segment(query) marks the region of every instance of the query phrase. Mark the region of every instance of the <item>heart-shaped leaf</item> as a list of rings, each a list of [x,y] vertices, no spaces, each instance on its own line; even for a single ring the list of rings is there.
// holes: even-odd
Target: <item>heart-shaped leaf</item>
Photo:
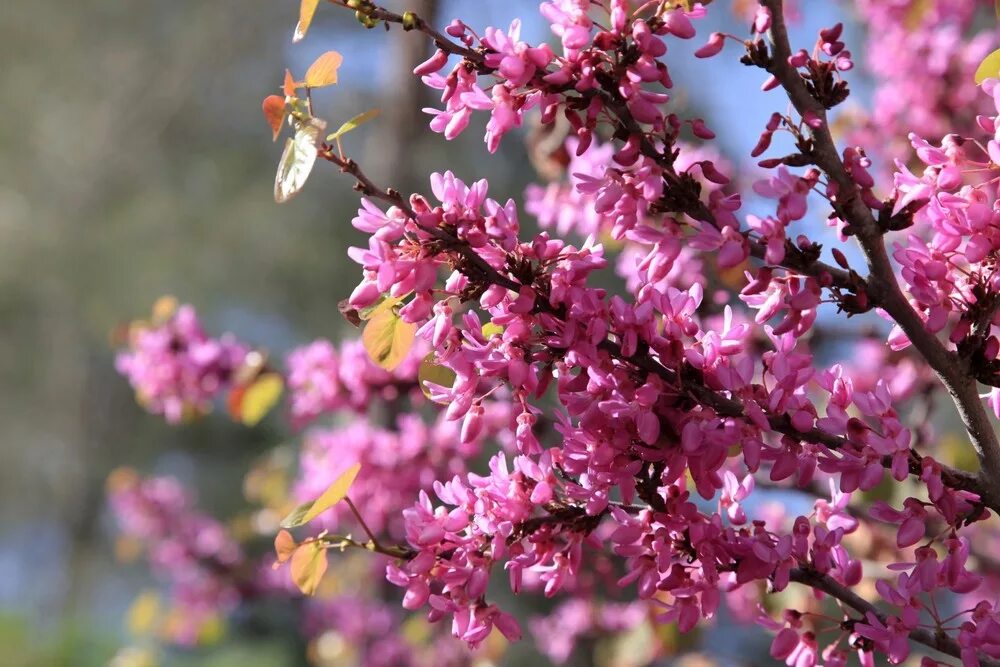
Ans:
[[[262,109],[266,120],[273,133],[273,140],[276,140],[280,133],[282,124],[286,115],[285,98],[278,95],[270,95],[263,100]]]
[[[328,51],[315,60],[311,66],[307,70],[304,80],[306,87],[315,88],[336,84],[338,79],[337,76],[337,71],[343,61],[342,55],[335,51]]]
[[[293,581],[300,590],[306,595],[314,595],[328,566],[326,550],[320,542],[313,540],[301,544],[291,556],[290,570]]]
[[[404,360],[412,347],[417,329],[416,325],[405,321],[396,313],[392,303],[386,301],[373,312],[362,333],[362,342],[372,360],[386,370],[393,370]]]
[[[298,124],[295,136],[287,140],[279,165],[275,180],[274,193],[275,201],[282,204],[297,194],[304,185],[316,161],[320,137],[325,124],[317,119],[311,119]]]

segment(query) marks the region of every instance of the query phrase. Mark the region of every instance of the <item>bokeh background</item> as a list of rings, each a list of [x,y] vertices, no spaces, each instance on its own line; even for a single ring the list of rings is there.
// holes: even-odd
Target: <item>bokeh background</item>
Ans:
[[[433,101],[408,72],[428,47],[420,36],[364,30],[345,12],[322,6],[305,43],[291,45],[297,1],[178,0],[124,3],[117,0],[58,2],[6,2],[0,14],[0,69],[4,114],[0,132],[0,547],[0,665],[104,665],[127,638],[122,618],[138,592],[156,584],[142,563],[120,563],[115,556],[115,531],[104,505],[104,479],[118,465],[178,476],[198,489],[201,506],[221,517],[232,516],[242,507],[241,479],[255,456],[292,437],[272,420],[251,431],[218,417],[175,428],[145,414],[114,369],[110,334],[120,323],[145,315],[154,299],[168,293],[198,307],[209,331],[231,331],[278,354],[319,336],[339,338],[346,328],[336,306],[358,279],[344,249],[361,238],[349,225],[357,200],[347,179],[320,163],[302,195],[280,208],[271,197],[280,144],[273,144],[259,108],[262,97],[276,91],[286,65],[299,75],[319,53],[334,48],[346,56],[339,85],[314,96],[320,115],[337,122],[374,106],[384,109],[382,117],[347,138],[344,145],[379,182],[420,190],[430,171],[450,168],[468,179],[489,176],[493,197],[517,196],[533,177],[521,138],[507,137],[499,154],[488,160],[478,125],[452,144],[429,132],[419,108]],[[680,57],[673,72],[682,102],[703,114],[732,155],[747,154],[775,102],[758,94],[759,74],[739,66],[731,56],[706,63]],[[242,629],[209,650],[172,652],[166,665],[302,665],[295,635]],[[521,14],[528,41],[549,39],[532,0],[409,0],[385,4],[413,9],[442,25],[457,15],[473,25],[504,25]],[[732,628],[721,627],[711,636],[725,664],[754,664]],[[840,12],[835,3],[808,3],[808,15],[796,28],[800,43]],[[744,29],[724,10],[698,31]],[[863,73],[851,75],[863,98]]]

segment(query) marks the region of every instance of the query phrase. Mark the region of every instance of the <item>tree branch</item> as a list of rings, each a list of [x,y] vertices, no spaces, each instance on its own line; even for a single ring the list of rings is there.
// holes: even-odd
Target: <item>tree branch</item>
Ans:
[[[513,291],[518,292],[523,285],[493,268],[467,244],[442,228],[420,226],[416,215],[405,198],[396,190],[376,186],[353,159],[343,158],[329,148],[320,151],[320,156],[335,164],[356,180],[355,189],[363,194],[383,201],[402,210],[410,220],[459,255],[479,273],[479,278]],[[747,412],[742,402],[690,379],[678,377],[678,372],[665,366],[649,354],[639,353],[625,355],[617,342],[607,338],[597,346],[612,357],[650,374],[657,375],[681,394],[686,394],[723,417],[744,418]],[[799,442],[821,444],[832,451],[852,447],[851,440],[816,427],[803,432],[796,429],[787,415],[768,414],[767,419],[772,429]],[[981,497],[988,507],[1000,513],[1000,504],[988,503],[985,485],[975,475],[940,464],[943,484],[953,489],[967,491]],[[537,299],[535,308],[565,321],[565,313],[545,299]],[[919,477],[922,471],[920,454],[911,449],[909,453],[909,471]],[[888,470],[892,465],[891,457],[884,457],[882,463]]]
[[[839,188],[836,203],[854,230],[867,261],[870,273],[867,281],[869,294],[895,321],[938,376],[951,395],[979,457],[981,469],[979,476],[985,501],[992,506],[1000,503],[1000,443],[979,394],[976,380],[968,365],[925,328],[923,320],[910,304],[900,288],[884,244],[884,232],[863,200],[858,186],[848,173],[840,157],[831,133],[824,106],[811,95],[798,71],[789,62],[791,50],[783,12],[783,0],[760,0],[761,4],[770,10],[772,15],[771,36],[773,51],[768,70],[781,84],[799,115],[813,114],[823,122],[809,129],[814,145],[812,156],[816,163]]]
[[[880,612],[869,602],[830,577],[801,567],[791,570],[790,580],[823,592],[840,601],[863,615],[871,613],[885,624],[887,616]],[[911,640],[953,657],[961,659],[961,647],[958,642],[943,632],[935,632],[922,628],[911,630],[909,636]],[[1000,667],[1000,662],[979,654],[979,663],[985,667]]]

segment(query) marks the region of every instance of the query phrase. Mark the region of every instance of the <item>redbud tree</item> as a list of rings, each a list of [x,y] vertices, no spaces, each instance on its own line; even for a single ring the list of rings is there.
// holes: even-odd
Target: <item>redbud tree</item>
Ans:
[[[990,1],[857,0],[851,6],[870,28],[867,39],[830,24],[809,43],[792,43],[787,26],[812,10],[810,3],[667,0],[543,0],[538,7],[552,43],[525,43],[518,20],[506,28],[474,26],[457,19],[440,27],[411,12],[396,13],[372,0],[327,0],[321,11],[351,11],[363,27],[422,34],[433,54],[413,72],[441,98],[428,112],[430,128],[451,141],[478,115],[486,119],[485,156],[499,151],[517,128],[533,127],[551,180],[529,187],[520,201],[491,199],[487,181],[448,172],[429,174],[429,189],[411,194],[374,181],[340,144],[343,134],[378,127],[374,109],[333,128],[313,105],[311,90],[336,83],[342,56],[331,50],[262,105],[275,136],[288,133],[274,188],[279,203],[295,195],[307,181],[340,172],[362,196],[353,226],[368,236],[366,246],[349,249],[359,281],[341,295],[340,312],[361,330],[359,340],[311,342],[278,361],[233,335],[205,332],[192,307],[162,299],[149,321],[135,323],[117,363],[145,408],[173,423],[201,416],[220,402],[233,418],[252,426],[277,404],[301,439],[296,474],[287,489],[267,482],[283,464],[274,456],[248,476],[249,493],[262,507],[255,526],[275,547],[257,556],[224,523],[199,512],[177,481],[118,470],[108,485],[123,531],[143,542],[153,566],[171,582],[173,609],[164,627],[174,642],[197,643],[208,625],[248,600],[302,596],[302,629],[310,638],[340,638],[357,665],[465,664],[497,658],[506,641],[530,640],[556,663],[568,661],[576,644],[651,628],[648,662],[669,651],[670,628],[686,634],[720,615],[767,629],[773,661],[797,667],[847,664],[1000,665],[1000,560],[1000,445],[994,419],[1000,415],[1000,123],[1000,55],[987,53],[999,34]],[[748,155],[724,155],[712,128],[677,102],[670,71],[696,65],[672,53],[680,40],[698,40],[694,58],[758,71],[761,98],[775,109]],[[852,48],[864,50],[876,84],[870,105],[851,104]],[[936,433],[927,415],[934,408],[960,417],[967,437],[957,445]],[[745,32],[704,34],[698,26],[712,13],[738,13]],[[504,604],[517,595],[555,598],[545,612],[520,617]],[[305,37],[319,0],[302,0],[296,40]],[[816,352],[832,334],[847,352],[831,363]],[[524,232],[526,216],[542,231]]]

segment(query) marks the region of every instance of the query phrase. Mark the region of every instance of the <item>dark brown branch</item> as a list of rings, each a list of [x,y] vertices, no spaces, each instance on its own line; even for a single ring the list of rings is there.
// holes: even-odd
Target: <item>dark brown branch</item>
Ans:
[[[783,13],[783,0],[759,0],[772,14],[771,38],[773,51],[768,71],[778,79],[798,113],[802,115],[813,114],[823,122],[810,130],[813,143],[812,157],[815,162],[839,188],[836,204],[854,230],[866,257],[869,269],[868,293],[872,300],[888,312],[939,377],[953,399],[975,447],[981,466],[979,478],[983,498],[991,507],[1000,504],[1000,444],[979,394],[976,380],[967,363],[945,347],[937,337],[926,330],[923,320],[910,304],[900,288],[885,247],[883,230],[862,198],[860,190],[849,174],[838,152],[830,130],[825,107],[811,95],[798,71],[789,62],[791,50]]]
[[[870,613],[875,616],[884,624],[887,617],[866,600],[830,577],[805,568],[796,568],[791,571],[791,580],[823,592],[838,600],[863,615]],[[961,647],[957,641],[943,632],[935,632],[922,628],[918,628],[911,631],[909,636],[911,640],[948,655],[957,658],[961,658]],[[980,654],[979,661],[985,667],[1000,667],[1000,661],[994,660]]]

